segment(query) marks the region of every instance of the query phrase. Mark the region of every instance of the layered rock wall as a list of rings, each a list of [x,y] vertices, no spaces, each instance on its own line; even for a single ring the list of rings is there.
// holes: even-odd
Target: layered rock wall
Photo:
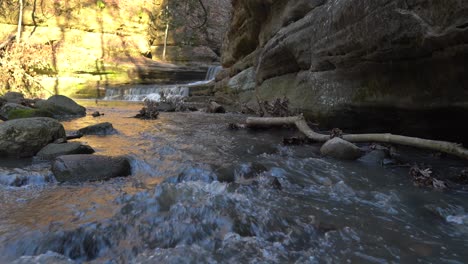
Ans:
[[[169,24],[167,57],[164,63],[199,65],[217,64],[220,60],[219,56],[223,38],[228,24],[230,9],[229,0],[202,0],[207,13],[207,20],[204,24],[204,13],[197,0],[90,0],[44,1],[24,0],[22,42],[41,46],[51,54],[45,58],[51,66],[50,72],[37,79],[52,93],[58,92],[76,97],[93,97],[103,95],[103,87],[116,84],[146,81],[148,76],[133,73],[146,72],[165,72],[167,66],[154,63],[149,58],[160,61],[162,52],[160,48],[164,40],[166,20],[162,20],[160,15],[165,6],[170,6],[172,14],[168,19]],[[18,0],[5,0],[0,2],[0,43],[17,32],[19,9]],[[169,70],[174,69],[173,65],[170,65]],[[200,72],[207,68],[199,68]],[[163,67],[162,71],[158,67]]]
[[[254,107],[257,100],[270,100],[276,97],[287,96],[293,107],[321,121],[324,125],[346,127],[360,126],[371,121],[390,125],[403,122],[405,118],[420,111],[432,111],[433,115],[443,116],[447,113],[462,115],[458,108],[465,109],[468,102],[468,77],[467,73],[468,45],[468,2],[457,0],[300,0],[291,1],[258,0],[232,0],[234,10],[231,26],[224,44],[222,61],[225,69],[218,77],[217,88],[219,92],[234,94],[241,103]],[[245,87],[229,85],[239,76],[251,76]],[[252,81],[257,85],[252,90]]]

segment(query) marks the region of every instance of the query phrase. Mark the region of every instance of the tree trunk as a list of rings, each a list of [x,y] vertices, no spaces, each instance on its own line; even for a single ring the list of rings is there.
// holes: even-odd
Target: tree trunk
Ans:
[[[169,20],[166,24],[166,26],[164,40],[163,56],[162,57],[165,62],[166,60],[166,56],[167,44],[169,28]]]
[[[395,144],[403,145],[437,151],[453,155],[466,159],[468,159],[468,149],[465,148],[460,144],[450,142],[424,139],[420,138],[389,134],[388,132],[383,134],[350,134],[341,136],[341,138],[350,142],[375,142]],[[293,116],[295,117],[261,118],[251,117],[247,119],[246,124],[249,128],[291,125],[295,125],[298,129],[310,139],[320,142],[325,142],[329,140],[331,136],[318,133],[312,130],[307,124],[303,116]]]
[[[19,0],[20,9],[19,10],[18,27],[16,39],[17,43],[19,44],[21,40],[22,25],[23,13],[23,0]]]

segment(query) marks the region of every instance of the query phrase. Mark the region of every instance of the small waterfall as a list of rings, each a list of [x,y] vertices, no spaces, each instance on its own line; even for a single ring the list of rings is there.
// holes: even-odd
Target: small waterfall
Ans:
[[[208,69],[205,79],[206,81],[210,81],[215,79],[216,75],[222,70],[222,66],[210,66]]]
[[[208,69],[204,80],[196,81],[186,84],[162,85],[133,85],[125,87],[107,88],[104,100],[114,100],[137,101],[142,101],[147,97],[151,100],[158,101],[162,98],[170,99],[188,97],[191,87],[207,84],[213,81],[218,73],[222,70],[222,66],[210,66]]]
[[[105,95],[104,100],[116,100],[137,101],[141,101],[147,97],[147,96],[151,96],[153,99],[157,97],[155,94],[159,95],[161,99],[161,95],[166,98],[181,97],[189,97],[189,87],[182,85],[136,85],[128,88],[108,88]]]

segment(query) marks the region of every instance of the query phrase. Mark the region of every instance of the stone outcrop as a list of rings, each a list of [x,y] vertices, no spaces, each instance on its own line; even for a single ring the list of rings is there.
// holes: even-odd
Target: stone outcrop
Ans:
[[[55,119],[43,117],[37,118],[28,118],[12,120],[6,122],[0,123],[0,156],[19,157],[29,157],[33,156],[46,145],[58,139],[66,137],[65,131],[62,125],[57,121]]]
[[[420,116],[427,116],[429,109],[432,120],[439,119],[443,124],[444,115],[454,112],[461,120],[464,111],[459,111],[454,107],[465,107],[468,100],[466,66],[468,55],[468,2],[455,0],[440,1],[432,0],[308,0],[286,1],[238,0],[232,2],[234,10],[231,25],[224,44],[222,62],[225,69],[218,76],[217,91],[225,93],[231,89],[240,95],[237,100],[255,107],[257,99],[266,100],[287,96],[292,107],[319,120],[323,126],[349,128],[375,123],[378,128],[384,125],[395,128],[399,124],[408,128],[409,124],[401,124],[402,120],[414,114],[414,120],[421,121]],[[239,86],[236,80],[242,77],[249,79]]]

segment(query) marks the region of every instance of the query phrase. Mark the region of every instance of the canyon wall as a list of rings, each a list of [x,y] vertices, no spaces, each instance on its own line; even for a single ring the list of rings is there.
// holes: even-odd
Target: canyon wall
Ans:
[[[373,124],[377,127],[406,128],[425,115],[440,121],[426,122],[424,126],[435,126],[439,129],[448,123],[447,118],[464,120],[468,100],[468,1],[459,0],[309,0],[282,1],[278,0],[232,0],[233,16],[230,28],[224,43],[222,61],[225,70],[218,75],[216,87],[218,95],[233,101],[242,107],[255,108],[258,100],[271,100],[278,97],[287,97],[293,107],[328,127],[339,126],[343,128],[364,127],[368,124]],[[415,125],[414,130],[421,129],[421,125]]]
[[[88,0],[46,1],[24,0],[23,22],[21,42],[34,45],[38,45],[43,49],[50,50],[50,55],[44,58],[51,66],[49,73],[36,78],[51,92],[57,92],[75,97],[91,97],[102,96],[105,86],[124,83],[141,82],[143,77],[155,81],[147,73],[159,73],[173,75],[172,71],[177,71],[173,65],[193,66],[194,72],[204,77],[207,65],[218,64],[222,42],[230,17],[230,0],[217,1],[213,0],[202,0],[207,16],[197,0]],[[19,13],[18,0],[2,0],[0,4],[0,43],[16,33]],[[164,28],[168,22],[170,26],[167,34],[168,44],[166,60],[162,62],[160,46],[166,33]],[[171,14],[162,20],[161,14],[168,6]],[[185,68],[181,71],[191,71]]]

